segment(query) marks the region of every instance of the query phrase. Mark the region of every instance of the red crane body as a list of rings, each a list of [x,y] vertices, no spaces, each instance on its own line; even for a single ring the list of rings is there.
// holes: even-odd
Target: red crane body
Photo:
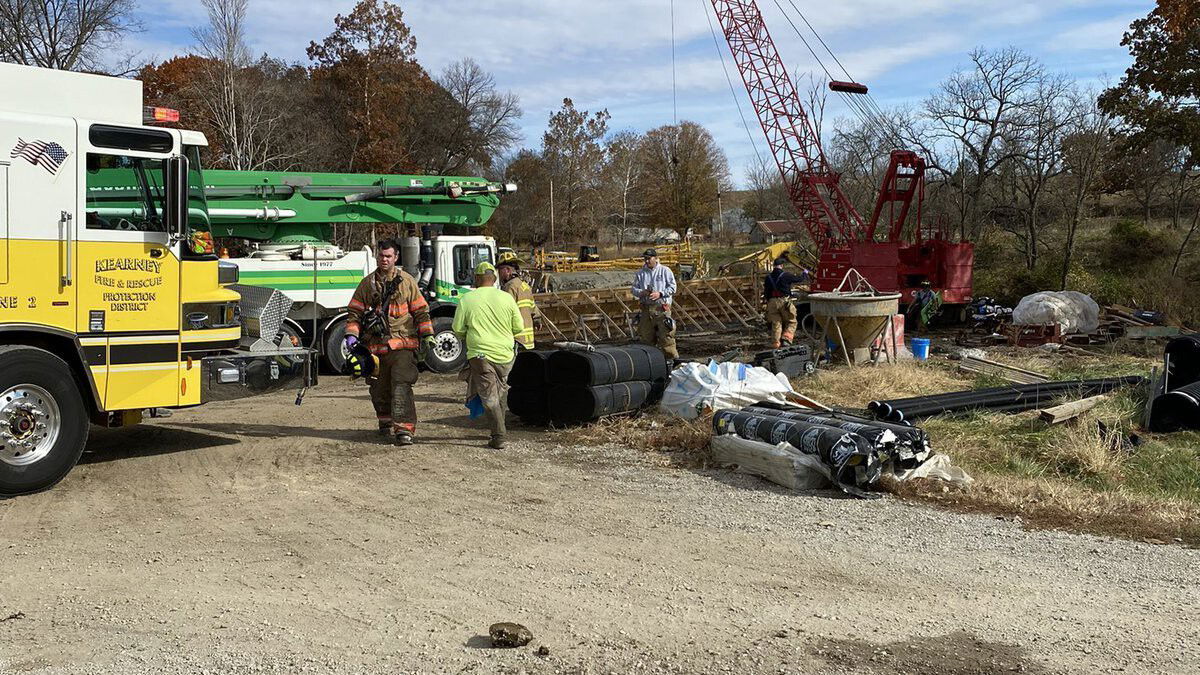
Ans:
[[[798,217],[817,246],[819,259],[813,286],[816,291],[832,290],[851,267],[858,270],[880,291],[902,291],[907,299],[926,279],[942,294],[944,303],[956,304],[969,302],[972,293],[973,245],[968,242],[950,242],[943,232],[924,232],[920,220],[925,164],[918,154],[905,150],[894,150],[870,220],[865,222],[840,187],[840,174],[830,168],[819,139],[754,0],[710,0]],[[859,83],[830,83],[836,92],[863,93],[867,88]],[[911,239],[904,240],[905,226],[915,201],[916,209]],[[886,239],[875,239],[882,224]]]

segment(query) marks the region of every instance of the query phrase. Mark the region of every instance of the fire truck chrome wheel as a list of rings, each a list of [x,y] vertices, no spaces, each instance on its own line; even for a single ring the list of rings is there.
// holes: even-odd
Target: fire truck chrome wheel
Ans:
[[[48,391],[37,385],[23,384],[9,388],[0,395],[0,461],[15,466],[26,466],[44,459],[52,450],[59,437],[62,419],[58,403]]]
[[[445,333],[435,336],[434,349],[435,354],[438,359],[446,362],[450,362],[458,359],[462,352],[462,345],[455,335],[452,333]]]

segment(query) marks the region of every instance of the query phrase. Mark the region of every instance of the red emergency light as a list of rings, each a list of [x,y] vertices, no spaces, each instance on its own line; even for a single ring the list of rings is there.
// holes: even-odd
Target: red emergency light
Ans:
[[[150,106],[145,106],[143,110],[143,117],[144,123],[163,123],[165,122],[176,123],[180,120],[180,115],[179,111],[169,108]]]
[[[836,81],[829,81],[829,88],[833,91],[845,93],[864,95],[868,93],[868,86],[856,82]]]

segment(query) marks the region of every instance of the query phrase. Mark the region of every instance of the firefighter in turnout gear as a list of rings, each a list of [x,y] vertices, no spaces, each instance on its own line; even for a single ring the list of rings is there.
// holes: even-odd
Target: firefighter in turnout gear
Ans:
[[[764,299],[766,303],[765,316],[771,327],[772,335],[772,348],[777,349],[784,345],[790,345],[794,339],[797,326],[797,312],[792,300],[791,290],[793,284],[802,283],[807,280],[807,272],[799,277],[784,271],[785,258],[779,258],[774,261],[772,271],[764,277]]]
[[[397,266],[399,246],[393,239],[378,242],[377,270],[359,283],[349,304],[345,343],[352,352],[362,342],[378,359],[378,368],[373,377],[369,377],[371,397],[377,416],[380,433],[393,436],[397,445],[412,444],[417,420],[413,391],[418,375],[418,361],[433,339],[433,328],[427,301],[422,295],[415,279]]]
[[[502,254],[496,267],[499,277],[501,290],[510,294],[516,302],[521,315],[524,327],[521,333],[516,336],[516,341],[521,349],[529,350],[534,349],[534,331],[533,318],[538,313],[533,297],[532,287],[519,276],[519,270],[521,262],[515,253],[507,252]]]

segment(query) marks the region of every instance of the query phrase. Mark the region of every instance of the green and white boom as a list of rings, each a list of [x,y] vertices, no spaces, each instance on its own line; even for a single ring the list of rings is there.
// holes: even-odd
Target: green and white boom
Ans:
[[[479,261],[496,261],[495,240],[472,232],[486,223],[500,203],[500,195],[517,189],[514,185],[497,184],[471,177],[209,170],[203,174],[213,237],[249,240],[255,249],[249,256],[227,259],[239,267],[240,284],[277,288],[294,301],[286,328],[303,342],[316,341],[330,367],[340,372],[347,357],[342,347],[346,316],[345,309],[358,282],[376,267],[370,247],[348,252],[331,243],[334,223],[360,226],[396,223],[401,234],[401,265],[416,278],[430,303],[437,345],[426,358],[427,367],[438,372],[456,372],[465,361],[465,349],[450,328],[459,297],[472,288],[474,267]]]

